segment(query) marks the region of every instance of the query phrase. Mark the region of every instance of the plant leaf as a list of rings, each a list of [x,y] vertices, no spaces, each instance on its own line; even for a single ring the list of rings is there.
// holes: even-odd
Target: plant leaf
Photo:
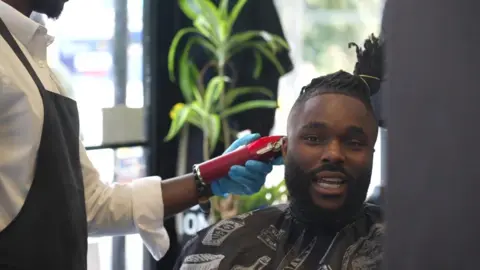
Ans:
[[[251,101],[248,101],[234,106],[226,109],[222,112],[221,111],[220,117],[223,118],[229,117],[235,114],[245,111],[258,108],[277,108],[277,102],[275,101],[263,100],[255,100]]]
[[[208,84],[206,89],[203,107],[208,113],[214,106],[214,105],[218,100],[225,89],[225,82],[229,81],[229,78],[225,76],[216,76],[210,80]]]
[[[169,131],[168,131],[167,135],[164,140],[169,141],[175,137],[184,125],[187,120],[189,116],[189,114],[192,109],[189,105],[185,105],[178,111],[174,119],[172,119],[172,120]]]
[[[202,129],[204,125],[203,126],[203,121],[200,115],[192,108],[187,119],[187,123],[188,122],[196,126],[201,129]]]
[[[228,16],[229,0],[220,0],[219,9],[222,21],[226,21],[228,18]]]
[[[264,87],[259,87],[253,86],[255,87],[242,87],[231,89],[229,89],[227,93],[225,95],[225,104],[227,107],[231,105],[234,101],[234,100],[240,96],[247,94],[251,94],[256,93],[262,94],[270,98],[273,98],[274,96],[273,92],[268,89]]]
[[[193,21],[194,20],[197,18],[198,14],[200,14],[200,9],[198,5],[195,0],[179,0],[178,2],[181,9],[186,16]]]
[[[228,26],[230,30],[231,30],[238,17],[240,13],[244,7],[248,0],[238,0],[238,1],[233,8],[230,15],[228,19]],[[253,0],[256,1],[260,1],[258,0]]]
[[[214,44],[218,44],[219,43],[219,39],[216,34],[215,30],[213,27],[207,20],[204,15],[199,15],[195,21],[194,20],[193,24],[199,31],[204,37]]]
[[[246,31],[235,34],[231,36],[227,44],[227,48],[231,49],[234,48],[240,44],[250,41],[255,38],[264,38],[261,34],[262,31],[258,31],[250,30],[251,31]]]
[[[201,14],[206,20],[211,27],[211,28],[215,33],[217,38],[220,38],[219,33],[221,18],[220,12],[217,7],[213,4],[211,0],[196,0],[196,3],[199,5]]]
[[[266,48],[265,49],[266,46],[262,44],[257,43],[252,45],[254,46],[253,47],[261,53],[274,65],[277,70],[281,75],[285,74],[285,70],[281,63],[280,63],[278,59],[273,52]]]
[[[187,27],[189,28],[184,28],[178,31],[174,37],[174,38],[169,49],[168,58],[168,67],[170,80],[173,82],[175,81],[175,73],[174,75],[175,67],[175,60],[176,50],[181,39],[181,38],[187,34],[192,33],[199,33],[197,29],[193,27]]]
[[[251,47],[251,44],[255,43],[263,45],[263,46],[268,45],[272,52],[275,53],[283,49],[289,49],[288,43],[284,39],[277,35],[272,34],[265,31],[246,31],[233,35],[228,41],[227,46],[227,50],[229,53],[228,58],[232,57],[232,56],[248,47]],[[250,46],[246,46],[248,43]]]
[[[258,79],[260,76],[261,72],[263,68],[263,61],[261,56],[259,52],[258,51],[254,51],[255,65],[254,71],[253,73],[253,77],[254,79]]]
[[[274,65],[277,70],[281,75],[285,74],[285,70],[272,50],[268,48],[267,44],[265,42],[257,41],[250,41],[238,46],[230,51],[230,53],[229,57],[231,57],[247,48],[253,48],[258,51],[263,55]]]
[[[221,121],[219,115],[215,114],[210,114],[209,118],[208,119],[208,136],[209,140],[210,152],[211,154],[213,152],[216,146],[219,139],[221,128]]]
[[[208,119],[209,115],[209,113],[203,109],[203,107],[197,102],[193,102],[191,105],[192,110],[193,110],[203,119]]]
[[[190,71],[189,75],[191,76],[192,88],[193,97],[194,97],[196,103],[199,104],[200,107],[204,107],[203,106],[204,101],[202,96],[199,91],[197,83],[197,80],[199,76],[199,71],[197,67],[193,64],[188,67],[190,67]]]
[[[191,61],[189,61],[185,54],[183,54],[178,64],[179,72],[179,87],[186,103],[191,103],[193,99],[193,88],[191,87],[196,87],[196,85],[192,85],[190,73],[190,65],[192,65]]]
[[[193,102],[193,97],[203,103],[203,99],[199,93],[199,90],[197,84],[197,79],[199,75],[199,71],[193,62],[189,58],[189,53],[191,48],[194,44],[198,44],[202,46],[208,50],[210,50],[208,46],[212,47],[214,46],[204,39],[200,37],[191,37],[186,44],[178,63],[179,67],[179,81],[179,86],[181,91],[187,103]]]

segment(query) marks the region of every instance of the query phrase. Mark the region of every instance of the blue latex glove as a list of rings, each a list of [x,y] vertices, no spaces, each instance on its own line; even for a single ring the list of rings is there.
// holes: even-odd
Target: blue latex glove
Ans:
[[[211,186],[213,194],[217,196],[225,196],[229,194],[250,195],[259,191],[264,184],[266,179],[266,175],[272,171],[274,165],[282,165],[284,160],[280,157],[269,163],[253,160],[248,160],[244,166],[235,165],[231,167],[228,176],[222,178],[212,182]],[[247,144],[261,137],[259,134],[250,134],[238,139],[234,142],[226,149],[225,153],[231,152],[242,146]]]

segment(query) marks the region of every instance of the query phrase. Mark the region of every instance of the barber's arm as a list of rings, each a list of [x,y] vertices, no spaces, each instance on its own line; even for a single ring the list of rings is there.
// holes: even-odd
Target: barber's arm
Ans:
[[[169,246],[168,235],[163,226],[163,221],[165,217],[175,214],[199,203],[199,197],[194,174],[189,174],[170,179],[162,180],[155,176],[138,179],[129,184],[119,184],[107,185],[101,181],[97,172],[88,158],[85,151],[81,151],[81,158],[85,187],[87,214],[90,235],[118,235],[139,232],[145,244],[155,258],[160,259],[165,253]],[[210,195],[222,195],[227,193],[240,194],[252,194],[256,192],[263,186],[266,176],[272,169],[272,164],[251,160],[244,166],[235,166],[230,169],[229,175],[212,183],[212,189]],[[251,134],[235,141],[227,151],[231,151],[258,138],[258,135]]]

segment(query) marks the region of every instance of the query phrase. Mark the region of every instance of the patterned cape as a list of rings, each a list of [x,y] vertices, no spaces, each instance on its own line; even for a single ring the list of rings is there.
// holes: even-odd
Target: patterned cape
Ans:
[[[339,232],[329,233],[324,230],[310,228],[292,218],[287,205],[280,205],[240,215],[230,219],[223,220],[212,226],[201,231],[185,245],[174,269],[185,270],[268,270],[272,269],[297,270],[305,269],[322,270],[371,270],[380,269],[383,254],[382,241],[385,229],[383,224],[379,207],[371,205],[365,205],[363,213],[357,220],[347,226]]]

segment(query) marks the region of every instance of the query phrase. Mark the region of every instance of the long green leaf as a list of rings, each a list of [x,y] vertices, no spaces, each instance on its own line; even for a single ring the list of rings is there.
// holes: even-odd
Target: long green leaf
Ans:
[[[268,49],[266,45],[261,43],[262,42],[254,42],[251,44],[252,48],[253,48],[257,50],[263,55],[274,65],[277,70],[281,75],[285,74],[285,70],[281,63],[279,61],[275,54],[270,50]]]
[[[208,112],[213,108],[215,103],[216,103],[223,92],[224,92],[225,88],[225,84],[229,79],[228,77],[224,76],[216,76],[210,80],[208,84],[206,89],[203,107]]]
[[[194,89],[192,87],[196,87],[196,85],[192,84],[191,77],[191,70],[189,66],[193,64],[189,58],[189,53],[191,48],[195,42],[195,38],[191,38],[186,44],[178,63],[179,73],[179,87],[186,102],[191,103],[193,99],[193,93]]]
[[[191,37],[186,44],[178,63],[179,67],[179,86],[181,90],[186,102],[188,103],[192,102],[193,98],[199,100],[203,103],[202,99],[198,91],[197,80],[199,72],[195,65],[189,58],[189,54],[191,49],[193,45],[197,44],[204,47],[208,51],[214,46],[204,39],[200,37]]]
[[[277,102],[275,101],[261,100],[255,100],[253,101],[248,101],[226,109],[220,114],[221,119],[222,118],[226,118],[238,113],[240,113],[249,110],[259,108],[277,108]]]
[[[260,76],[261,72],[263,68],[263,61],[261,56],[259,52],[258,51],[254,51],[255,67],[253,73],[253,77],[254,79],[258,79]]]
[[[204,39],[206,38],[194,37],[195,41],[195,43],[197,43],[203,47],[208,52],[215,54],[217,49],[216,48],[214,44],[209,40]]]
[[[228,16],[229,0],[220,0],[219,9],[222,21],[226,21],[228,18]]]
[[[219,11],[217,7],[213,4],[211,0],[196,0],[196,2],[200,8],[200,13],[201,11],[202,16],[204,16],[206,20],[211,27],[211,28],[218,36],[221,18],[221,16]]]
[[[190,72],[190,65],[192,65],[191,61],[188,60],[187,54],[183,54],[178,64],[179,74],[178,84],[183,96],[186,103],[191,103],[193,100],[193,92],[191,79]]]
[[[193,21],[194,20],[195,20],[200,13],[199,11],[200,9],[197,4],[195,0],[178,0],[179,5],[181,9],[186,16]]]
[[[208,118],[210,114],[206,111],[204,109],[198,102],[193,102],[191,105],[192,110],[193,110],[203,119],[208,119]]]
[[[234,48],[240,44],[244,43],[251,40],[255,38],[263,38],[262,34],[261,36],[261,31],[257,31],[251,30],[250,31],[246,31],[235,34],[231,36],[227,44],[227,48],[230,49]]]
[[[203,120],[199,114],[192,108],[187,119],[188,122],[196,126],[201,129],[202,129],[204,125],[203,124]]]
[[[265,42],[257,41],[251,41],[238,46],[233,50],[230,52],[230,56],[228,57],[231,57],[240,52],[248,48],[252,48],[256,50],[257,50],[269,60],[275,67],[281,75],[285,74],[285,70],[274,53],[269,49]]]
[[[271,34],[265,31],[256,31],[250,30],[252,31],[247,31],[235,34],[236,35],[231,36],[227,43],[227,49],[230,53],[234,54],[240,50],[243,50],[242,46],[249,42],[257,42],[264,45],[268,44],[271,49],[275,52],[279,51],[283,49],[289,49],[288,43],[282,38],[280,36]],[[265,42],[260,42],[263,40]]]
[[[249,0],[238,0],[238,1],[233,8],[231,13],[228,19],[228,26],[231,30],[238,17],[243,8],[247,2]],[[255,1],[260,1],[258,0],[252,0]]]
[[[170,128],[167,135],[164,140],[169,141],[175,137],[184,125],[188,118],[189,114],[192,109],[189,105],[185,105],[184,107],[179,110],[174,118],[171,123]]]
[[[193,96],[195,100],[196,103],[199,104],[200,107],[203,107],[204,100],[198,88],[197,82],[199,75],[199,71],[196,65],[192,64],[191,66],[190,64],[190,71],[191,81],[193,85],[192,90]]]
[[[285,70],[281,63],[279,61],[277,57],[269,50],[264,46],[260,45],[255,45],[254,48],[260,51],[276,68],[281,75],[285,74]]]
[[[237,98],[243,95],[250,94],[262,94],[266,96],[266,97],[273,98],[274,96],[273,92],[271,91],[267,88],[263,87],[258,87],[254,86],[252,87],[242,87],[231,89],[229,89],[227,93],[225,95],[225,104],[227,107],[231,105],[235,100]]]
[[[252,47],[252,44],[258,44],[270,49],[274,54],[282,50],[289,49],[288,43],[284,39],[277,35],[274,35],[264,31],[245,31],[231,36],[227,43],[226,47],[228,53],[227,58],[230,58],[234,55],[248,48]]]
[[[216,146],[219,139],[221,128],[221,122],[220,117],[216,114],[211,114],[209,118],[208,119],[208,136],[209,140],[210,152],[211,154],[213,152]]]
[[[216,33],[216,30],[213,25],[211,25],[203,15],[199,15],[195,21],[193,23],[194,27],[198,29],[205,39],[209,40],[212,43],[216,45],[219,44],[219,39]]]
[[[168,55],[168,67],[170,79],[173,83],[175,80],[175,57],[177,48],[181,38],[187,34],[192,33],[198,33],[197,29],[193,27],[187,27],[189,28],[184,28],[178,31],[176,35],[175,35],[170,47]]]

